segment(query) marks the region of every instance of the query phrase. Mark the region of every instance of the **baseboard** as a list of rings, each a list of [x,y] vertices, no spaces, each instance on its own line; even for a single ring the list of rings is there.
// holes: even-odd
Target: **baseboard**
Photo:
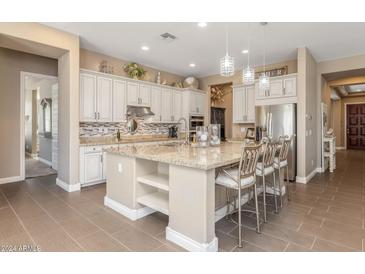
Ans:
[[[13,177],[0,178],[0,184],[3,184],[17,182],[22,181],[25,179],[20,176],[11,176]]]
[[[318,172],[316,173],[323,173],[324,171],[325,170],[321,167],[317,167],[316,171]]]
[[[53,164],[49,161],[40,157],[38,157],[38,161],[39,161],[51,167],[52,165]]]
[[[322,168],[315,168],[308,176],[304,177],[302,177],[296,176],[296,181],[297,183],[301,183],[305,184],[309,182],[316,174],[319,171],[317,170]]]
[[[346,148],[344,147],[336,147],[336,150],[346,150]]]
[[[58,178],[56,178],[56,185],[57,185],[63,189],[68,192],[71,192],[80,191],[80,186],[79,182],[78,184],[71,184],[71,185],[64,182]]]
[[[167,226],[166,229],[166,239],[184,248],[189,251],[196,252],[214,252],[218,251],[218,238],[214,237],[212,241],[208,243],[200,243],[176,231]]]
[[[28,152],[25,152],[25,154],[34,159],[37,159],[38,158],[38,154],[36,153],[32,154]]]
[[[114,200],[109,198],[110,197],[105,196],[104,199],[104,205],[112,209],[117,212],[133,221],[142,218],[155,212],[156,211],[148,207],[145,207],[137,209],[131,209]]]

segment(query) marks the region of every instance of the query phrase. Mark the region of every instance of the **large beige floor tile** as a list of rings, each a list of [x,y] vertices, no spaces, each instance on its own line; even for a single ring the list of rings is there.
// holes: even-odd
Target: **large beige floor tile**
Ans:
[[[51,232],[34,237],[36,244],[40,246],[42,252],[43,251],[82,251],[82,250],[78,243],[77,243],[62,230],[58,229]]]
[[[82,238],[78,239],[78,241],[83,248],[87,251],[98,252],[107,252],[124,251],[128,251],[128,249],[126,248],[117,241],[102,231],[98,231],[94,233]]]

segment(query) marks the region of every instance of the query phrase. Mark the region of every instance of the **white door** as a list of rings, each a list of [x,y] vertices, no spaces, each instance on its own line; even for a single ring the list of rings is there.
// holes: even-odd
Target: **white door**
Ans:
[[[283,82],[284,88],[284,96],[296,96],[297,85],[296,82],[296,77],[292,77],[290,78],[284,78]]]
[[[121,80],[113,80],[113,122],[121,122],[126,120],[126,82]]]
[[[140,84],[139,91],[139,104],[143,106],[150,106],[151,102],[151,86],[149,85],[144,84]]]
[[[244,87],[240,87],[238,88],[234,88],[233,91],[233,123],[239,123],[243,121],[243,117],[245,112],[245,101],[244,99],[245,89]]]
[[[172,92],[170,89],[162,88],[161,93],[161,121],[164,122],[171,122],[172,120]]]
[[[113,83],[112,79],[108,78],[101,77],[97,77],[98,88],[97,89],[97,119],[98,121],[107,122],[111,122],[112,120],[112,95],[113,97],[112,91]]]
[[[282,79],[278,79],[276,80],[271,80],[270,83],[269,96],[272,97],[281,97],[283,94],[283,83]]]
[[[52,168],[56,170],[58,170],[58,83],[53,85],[52,86]]]
[[[246,87],[246,109],[247,121],[250,122],[255,122],[255,86],[248,86],[250,87]]]
[[[267,93],[268,92],[259,88],[259,84],[257,81],[255,84],[255,95],[256,99],[265,99]]]
[[[97,117],[96,104],[96,100],[97,96],[96,95],[97,91],[96,82],[96,76],[90,74],[86,74],[82,73],[81,75],[80,73],[80,121],[96,121]]]
[[[180,91],[174,90],[172,96],[172,116],[174,122],[177,122],[179,118],[180,118],[183,116],[182,111],[182,103],[183,99],[182,92]]]
[[[200,93],[195,93],[195,99],[197,111],[197,113],[201,114],[205,114],[205,95]]]
[[[155,114],[152,118],[151,116],[151,121],[156,122],[160,122],[161,120],[161,99],[162,101],[161,94],[161,88],[159,87],[153,86],[151,89],[151,111]]]
[[[139,84],[132,82],[128,82],[127,85],[127,105],[131,105],[138,106],[139,104]]]
[[[102,171],[103,167],[102,158],[102,152],[97,152],[99,153],[89,153],[85,154],[84,158],[85,166],[85,183],[89,183],[102,180],[103,176]]]

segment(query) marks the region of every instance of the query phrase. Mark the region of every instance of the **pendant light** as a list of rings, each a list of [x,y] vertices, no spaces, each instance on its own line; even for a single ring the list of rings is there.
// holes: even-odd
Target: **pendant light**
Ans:
[[[255,76],[255,71],[253,67],[250,67],[250,53],[251,55],[250,46],[250,25],[248,22],[248,62],[247,67],[243,69],[242,76],[242,81],[245,85],[249,85],[254,84]]]
[[[260,74],[259,81],[259,89],[265,93],[270,87],[270,78],[267,76],[266,71],[266,50],[265,31],[265,27],[267,24],[268,23],[264,22],[260,24],[263,26],[263,73]]]
[[[226,54],[224,57],[220,58],[220,75],[225,77],[229,77],[234,75],[234,58],[228,55],[228,35],[227,24],[226,27]]]

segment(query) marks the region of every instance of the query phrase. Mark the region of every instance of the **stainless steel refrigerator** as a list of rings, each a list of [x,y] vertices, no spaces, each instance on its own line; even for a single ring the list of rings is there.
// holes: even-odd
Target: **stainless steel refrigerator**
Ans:
[[[293,135],[293,141],[290,148],[288,156],[289,174],[289,178],[291,181],[295,181],[296,173],[296,104],[284,104],[280,105],[256,106],[256,129],[262,132],[261,137],[268,136],[274,140],[278,140],[279,136],[286,135],[290,136]]]

